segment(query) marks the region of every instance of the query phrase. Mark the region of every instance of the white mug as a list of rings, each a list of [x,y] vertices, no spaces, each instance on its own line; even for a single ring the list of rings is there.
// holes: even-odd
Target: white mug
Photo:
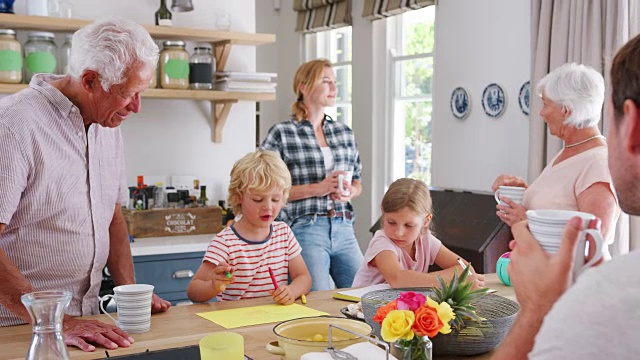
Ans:
[[[498,190],[494,193],[494,197],[497,203],[506,206],[508,206],[504,201],[500,200],[500,197],[504,197],[508,198],[517,204],[522,204],[522,200],[524,195],[525,188],[521,187],[507,186],[499,186]]]
[[[582,212],[565,210],[528,210],[526,213],[528,221],[528,228],[544,250],[550,253],[555,253],[559,251],[565,229],[568,222],[571,218],[576,216],[583,219],[582,230],[579,235],[578,244],[574,258],[573,280],[575,281],[580,274],[598,261],[603,257],[603,252],[604,240],[600,231],[595,229],[588,229],[589,223],[596,218],[595,215]],[[595,244],[594,256],[585,263],[585,257],[587,238],[590,234]]]
[[[134,284],[130,285],[122,285],[114,288],[114,295],[109,294],[100,298],[100,309],[123,330],[129,333],[143,333],[149,331],[151,320],[151,305],[154,286],[145,284]],[[117,320],[107,313],[103,306],[103,302],[110,298],[114,298],[116,302],[118,318]]]
[[[350,196],[351,192],[350,191],[345,189],[344,186],[344,182],[351,184],[353,175],[353,171],[347,170],[349,171],[344,171],[344,173],[338,175],[338,188],[340,192],[343,196]]]

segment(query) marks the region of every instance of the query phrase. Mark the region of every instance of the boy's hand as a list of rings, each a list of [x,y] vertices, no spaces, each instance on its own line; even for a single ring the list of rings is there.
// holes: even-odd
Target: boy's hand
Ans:
[[[214,274],[211,280],[213,285],[214,289],[218,294],[222,292],[226,289],[226,286],[234,282],[235,278],[232,274],[233,270],[230,265],[224,263],[220,263],[214,270]],[[229,278],[227,275],[228,273],[232,275]]]
[[[295,299],[294,295],[289,287],[285,285],[286,286],[281,286],[279,287],[275,290],[270,292],[275,302],[276,302],[283,305],[288,305],[294,303]]]

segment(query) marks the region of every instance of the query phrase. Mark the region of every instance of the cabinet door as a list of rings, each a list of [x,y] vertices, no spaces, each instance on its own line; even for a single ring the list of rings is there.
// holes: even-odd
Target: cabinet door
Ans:
[[[185,292],[184,299],[186,299],[186,290],[190,281],[202,262],[204,256],[204,252],[193,252],[192,253],[138,256],[134,257],[134,264],[137,283],[154,285],[154,292],[160,295],[164,293]]]

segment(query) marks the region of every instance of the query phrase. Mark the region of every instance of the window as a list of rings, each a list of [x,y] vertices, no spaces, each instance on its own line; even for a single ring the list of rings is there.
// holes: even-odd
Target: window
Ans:
[[[334,67],[336,74],[337,90],[338,94],[335,108],[327,108],[325,112],[337,121],[344,123],[351,127],[352,123],[351,95],[352,93],[352,38],[351,27],[349,26],[308,35],[307,36],[307,61],[317,58],[326,58],[330,60]]]
[[[391,128],[393,129],[391,143],[393,147],[392,170],[393,178],[409,177],[422,180],[429,185],[431,178],[431,135],[433,60],[435,6],[430,6],[425,8],[407,12],[389,19],[388,29],[394,32],[391,37],[391,79],[393,87],[392,103],[390,105],[393,120]]]

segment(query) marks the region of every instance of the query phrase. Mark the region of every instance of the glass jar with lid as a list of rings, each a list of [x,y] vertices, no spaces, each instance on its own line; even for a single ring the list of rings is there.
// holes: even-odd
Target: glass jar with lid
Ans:
[[[211,45],[207,44],[198,44],[194,49],[194,53],[191,55],[189,67],[190,67],[189,78],[189,85],[191,89],[202,90],[209,90],[213,88],[212,79],[213,68],[215,67],[215,60],[212,55]]]
[[[59,52],[59,66],[58,73],[62,75],[67,75],[69,72],[69,60],[71,53],[72,42],[72,38],[73,34],[65,34],[65,40],[64,44],[60,47]]]
[[[14,30],[6,29],[0,29],[0,83],[9,83],[13,84],[22,82],[22,51],[21,44],[16,39],[16,34]]]
[[[160,55],[160,87],[167,89],[188,89],[189,85],[189,55],[185,49],[185,41],[165,41],[163,44],[163,50]]]
[[[57,52],[57,47],[54,41],[54,34],[49,32],[30,32],[28,35],[28,41],[24,44],[25,64],[25,80],[29,82],[34,73],[55,73],[57,66],[56,56]]]

